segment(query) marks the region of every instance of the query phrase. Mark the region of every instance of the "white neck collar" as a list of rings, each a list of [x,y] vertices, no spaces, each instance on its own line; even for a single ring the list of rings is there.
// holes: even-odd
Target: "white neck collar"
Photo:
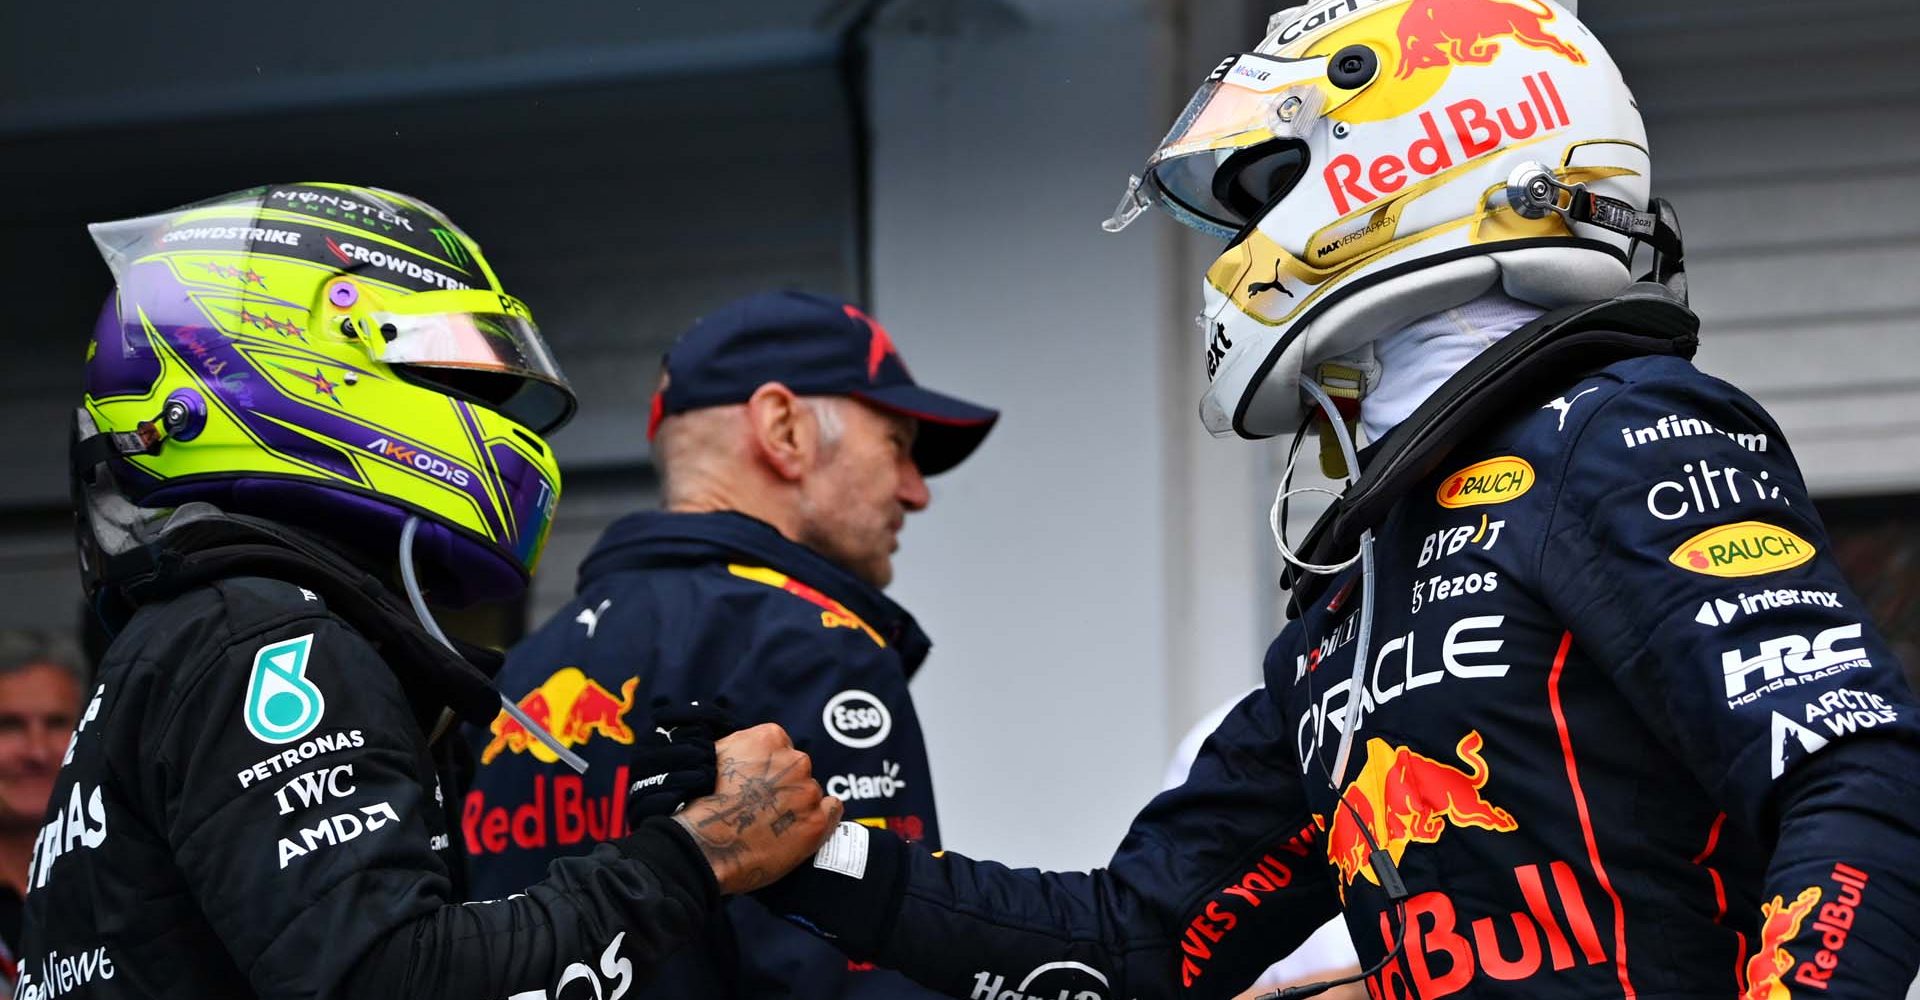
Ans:
[[[1380,373],[1361,404],[1361,423],[1368,441],[1377,441],[1416,410],[1442,384],[1490,346],[1546,312],[1544,308],[1514,299],[1498,287],[1463,305],[1424,317],[1371,344]]]

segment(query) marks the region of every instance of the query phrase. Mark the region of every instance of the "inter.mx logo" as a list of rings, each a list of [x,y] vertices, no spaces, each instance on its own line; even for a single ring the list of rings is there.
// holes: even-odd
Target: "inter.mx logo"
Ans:
[[[1757,655],[1747,656],[1745,649],[1727,650],[1722,656],[1728,706],[1732,708],[1747,704],[1767,694],[1849,669],[1871,667],[1871,662],[1857,645],[1843,646],[1844,642],[1860,640],[1863,630],[1859,622],[1823,630],[1811,638],[1798,634],[1789,634],[1761,642]]]

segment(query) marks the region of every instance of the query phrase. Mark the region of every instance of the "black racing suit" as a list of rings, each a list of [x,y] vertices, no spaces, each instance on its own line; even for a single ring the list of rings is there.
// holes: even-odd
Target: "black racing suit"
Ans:
[[[1405,948],[1367,981],[1372,997],[1580,998],[1901,997],[1920,963],[1920,722],[1899,665],[1839,571],[1786,439],[1752,399],[1672,356],[1616,362],[1579,381],[1540,384],[1397,499],[1377,531],[1377,583],[1367,664],[1358,688],[1351,682],[1363,602],[1357,566],[1317,591],[1267,653],[1264,689],[1248,696],[1207,741],[1186,782],[1149,803],[1104,871],[1051,874],[915,850],[873,833],[866,856],[844,845],[768,900],[864,955],[956,996],[990,1000],[1228,998],[1340,910],[1365,965]],[[1366,862],[1375,845],[1395,860],[1410,897],[1396,906]],[[1329,780],[1344,725],[1362,711],[1345,777]]]
[[[20,997],[462,998],[626,995],[719,904],[714,876],[698,850],[671,819],[657,818],[585,855],[553,863],[543,880],[506,899],[468,901],[459,890],[461,862],[425,734],[447,699],[433,697],[429,676],[471,674],[464,664],[428,663],[438,647],[394,624],[405,616],[373,582],[306,546],[282,551],[254,531],[233,549],[253,553],[232,565],[270,566],[273,575],[210,576],[140,608],[111,644],[68,752],[31,865]]]

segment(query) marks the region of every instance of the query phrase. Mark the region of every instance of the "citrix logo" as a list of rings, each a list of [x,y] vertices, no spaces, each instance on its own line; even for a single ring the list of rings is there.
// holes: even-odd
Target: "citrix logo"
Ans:
[[[1663,521],[1677,520],[1692,514],[1699,514],[1752,502],[1778,501],[1791,507],[1791,500],[1782,496],[1779,485],[1770,483],[1770,473],[1763,470],[1756,476],[1731,466],[1712,468],[1704,461],[1684,464],[1680,479],[1662,481],[1649,488],[1645,503],[1649,513]],[[1737,477],[1745,477],[1745,493]]]
[[[457,487],[465,488],[471,484],[471,475],[467,470],[446,460],[381,436],[365,445],[366,449],[435,477]]]

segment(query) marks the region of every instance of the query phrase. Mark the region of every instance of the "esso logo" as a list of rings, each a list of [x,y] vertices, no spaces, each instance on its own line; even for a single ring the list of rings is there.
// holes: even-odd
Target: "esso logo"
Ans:
[[[833,696],[824,707],[822,719],[828,734],[837,742],[853,748],[870,748],[883,742],[890,733],[892,722],[888,708],[877,698],[864,690],[850,689]]]

